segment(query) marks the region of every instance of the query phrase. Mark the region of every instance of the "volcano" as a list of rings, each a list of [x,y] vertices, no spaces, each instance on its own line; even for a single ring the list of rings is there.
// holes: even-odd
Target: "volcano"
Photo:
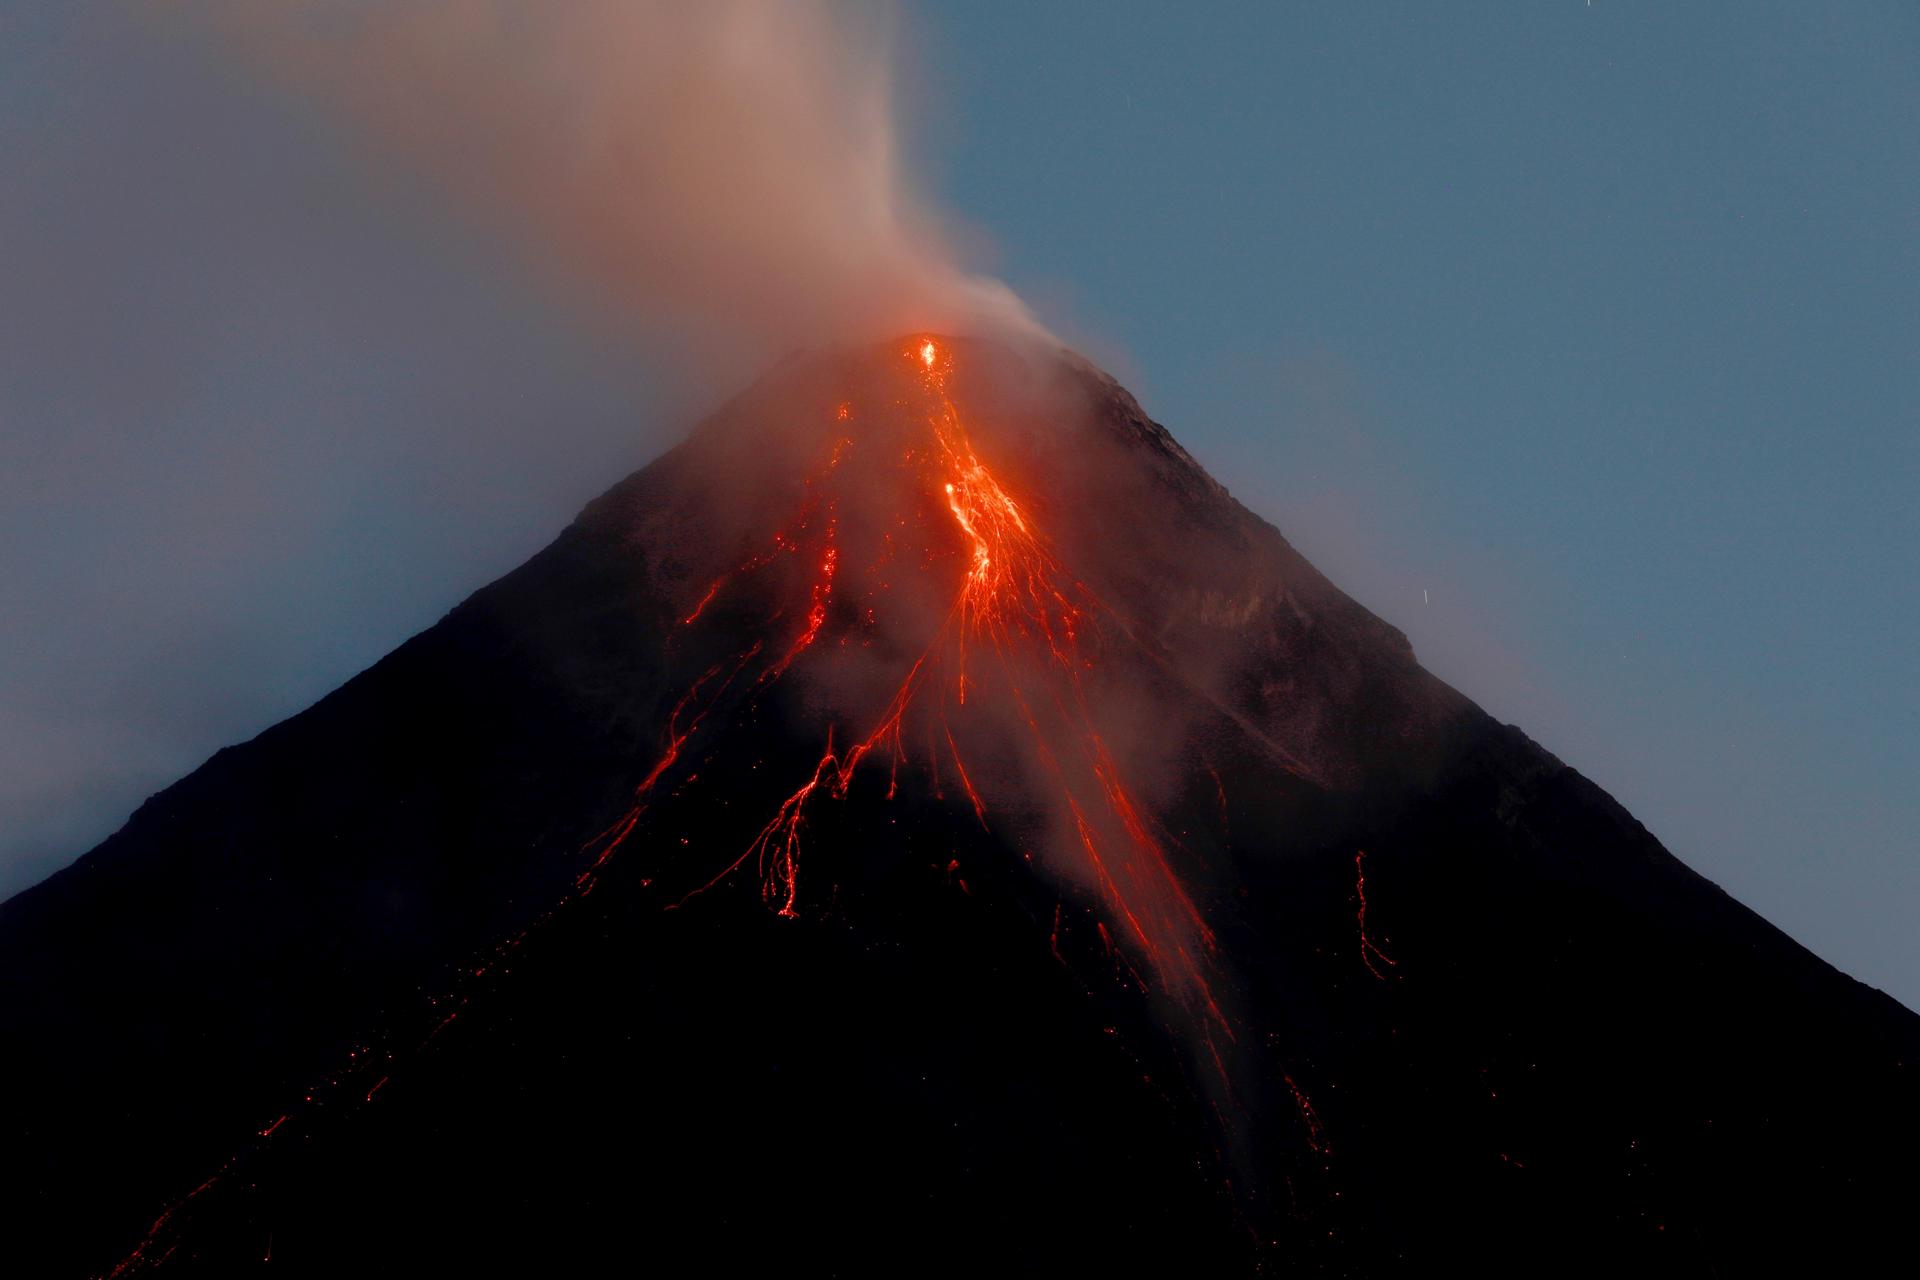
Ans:
[[[1209,476],[1109,377],[1064,351],[921,334],[883,345],[792,357],[587,509],[552,545],[328,697],[157,794],[97,850],[0,908],[6,1239],[12,1274],[714,1271],[1424,1274],[1451,1262],[1489,1273],[1735,1274],[1899,1254],[1915,1192],[1920,1018],[1826,965],[1686,867],[1595,785],[1422,669],[1403,635],[1347,597]]]

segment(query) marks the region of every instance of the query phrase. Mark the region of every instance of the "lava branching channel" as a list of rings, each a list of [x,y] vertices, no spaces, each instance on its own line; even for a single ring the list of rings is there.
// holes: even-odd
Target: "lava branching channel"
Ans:
[[[1044,801],[1056,811],[1124,945],[1139,961],[1135,976],[1167,993],[1192,1015],[1207,1052],[1225,1079],[1220,1044],[1235,1037],[1208,975],[1214,935],[1169,861],[1165,842],[1095,723],[1082,682],[1097,654],[1083,639],[1103,609],[1093,592],[1064,568],[1024,504],[981,458],[948,387],[952,356],[931,339],[920,339],[899,353],[917,373],[919,436],[889,443],[899,454],[882,462],[910,472],[927,511],[936,512],[947,527],[912,535],[907,512],[869,548],[842,546],[843,469],[852,451],[878,443],[838,434],[807,480],[802,508],[765,549],[699,591],[682,616],[682,627],[696,627],[718,602],[787,555],[814,567],[804,609],[776,642],[764,636],[696,681],[671,714],[664,753],[637,787],[632,808],[593,843],[594,861],[579,879],[582,892],[638,826],[653,795],[681,762],[688,741],[730,689],[766,689],[813,649],[882,624],[890,569],[952,575],[941,621],[869,723],[829,730],[821,756],[745,849],[679,900],[678,905],[750,866],[771,909],[789,918],[800,910],[803,830],[813,806],[845,797],[864,766],[884,764],[888,797],[897,792],[899,770],[918,753],[935,778],[951,778],[977,821],[990,827],[993,817],[962,743],[964,719],[987,703],[995,730],[1010,725],[1021,739],[1013,748],[1046,782]],[[844,560],[859,557],[866,596],[834,610]],[[825,409],[837,424],[851,422],[859,407],[845,402]],[[849,634],[833,635],[829,618],[850,618]]]

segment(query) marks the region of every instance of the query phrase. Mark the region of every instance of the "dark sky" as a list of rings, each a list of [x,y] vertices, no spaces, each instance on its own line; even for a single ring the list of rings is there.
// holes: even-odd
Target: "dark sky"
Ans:
[[[1920,786],[1920,515],[1920,314],[1920,12],[1906,4],[1678,6],[1601,2],[1512,6],[907,5],[896,17],[909,158],[979,256],[1062,334],[1108,364],[1211,470],[1361,600],[1407,631],[1427,665],[1613,791],[1679,855],[1849,972],[1920,1004]],[[15,3],[0,16],[0,893],[28,884],[110,832],[144,795],[309,702],[541,546],[582,503],[664,445],[703,402],[653,351],[558,292],[445,193],[368,162],[325,107],[273,88],[200,27],[137,21],[116,7]]]

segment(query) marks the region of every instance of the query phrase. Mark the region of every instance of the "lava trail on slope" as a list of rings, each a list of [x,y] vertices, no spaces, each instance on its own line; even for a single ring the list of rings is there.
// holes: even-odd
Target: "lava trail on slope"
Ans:
[[[845,802],[857,784],[894,803],[904,784],[940,804],[964,805],[996,857],[1039,863],[1057,885],[1047,946],[1059,962],[1065,895],[1077,898],[1073,916],[1098,949],[1080,968],[1115,990],[1145,997],[1161,1027],[1191,1041],[1190,1063],[1168,1066],[1168,1078],[1197,1063],[1213,1127],[1210,1175],[1223,1189],[1250,1175],[1231,1151],[1244,1140],[1231,1059],[1238,1036],[1218,994],[1217,938],[1174,865],[1180,843],[1128,780],[1089,688],[1121,650],[1136,664],[1167,665],[1144,651],[1126,621],[1062,564],[1036,513],[1041,507],[987,463],[948,384],[956,360],[946,340],[920,335],[898,345],[899,367],[910,372],[877,407],[852,398],[798,408],[825,428],[798,434],[797,501],[751,551],[710,581],[690,580],[663,654],[725,652],[688,683],[666,715],[657,750],[623,813],[584,845],[586,864],[556,903],[429,1002],[437,1016],[417,1045],[389,1029],[384,1046],[356,1045],[348,1067],[316,1087],[336,1109],[371,1103],[397,1071],[467,1014],[489,974],[594,893],[616,857],[638,861],[641,886],[667,911],[686,910],[719,886],[750,875],[774,917],[801,918],[804,829],[820,806]],[[709,743],[768,714],[772,698],[797,681],[825,737],[817,761],[735,856],[715,862],[711,840],[658,840],[660,819],[743,766]],[[236,1172],[233,1160],[163,1215],[110,1275],[133,1275],[176,1256],[189,1213]],[[1304,1153],[1325,1154],[1323,1129],[1305,1090],[1282,1069]],[[948,883],[972,895],[959,858],[948,859]],[[1155,726],[1156,736],[1189,728],[1193,711]],[[270,1143],[291,1114],[280,1114],[255,1136]],[[734,739],[757,756],[763,748],[750,731]],[[1227,796],[1217,771],[1209,774],[1223,815]],[[1141,1079],[1171,1106],[1150,1073]]]

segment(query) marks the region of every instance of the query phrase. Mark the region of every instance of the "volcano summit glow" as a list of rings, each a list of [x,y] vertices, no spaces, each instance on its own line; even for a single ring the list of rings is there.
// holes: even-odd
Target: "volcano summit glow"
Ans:
[[[939,794],[942,774],[954,780],[983,828],[993,822],[962,741],[988,741],[1020,757],[1043,780],[1041,802],[1068,832],[1072,878],[1095,888],[1142,985],[1167,990],[1196,1020],[1201,1040],[1225,1084],[1226,1069],[1215,1037],[1234,1038],[1206,971],[1214,935],[1170,864],[1168,854],[1096,721],[1080,679],[1100,657],[1101,629],[1119,627],[1088,586],[1070,574],[978,451],[947,382],[953,359],[935,338],[904,340],[898,358],[918,373],[918,394],[902,406],[925,430],[897,441],[898,453],[866,464],[909,483],[880,486],[842,466],[859,446],[852,435],[833,434],[804,481],[805,499],[764,547],[690,599],[681,627],[692,628],[733,588],[761,590],[780,559],[814,566],[804,610],[782,603],[735,660],[708,669],[686,692],[669,718],[663,754],[637,787],[633,808],[596,840],[597,856],[577,885],[590,892],[598,871],[632,834],[708,713],[737,685],[759,693],[825,638],[831,648],[871,643],[881,630],[913,632],[893,616],[893,578],[910,574],[951,582],[951,602],[878,711],[850,738],[837,723],[843,717],[860,724],[860,710],[836,705],[819,762],[738,857],[681,899],[682,904],[752,862],[766,902],[784,918],[798,915],[803,823],[812,804],[847,795],[869,755],[888,761],[888,799],[898,791],[899,770],[917,759]],[[904,494],[908,502],[864,545],[842,546],[841,511],[877,492]],[[861,405],[815,406],[838,425],[860,416]],[[790,638],[780,638],[783,614],[793,616]],[[857,566],[850,582],[842,574],[843,562]],[[936,518],[941,499],[952,523]]]

